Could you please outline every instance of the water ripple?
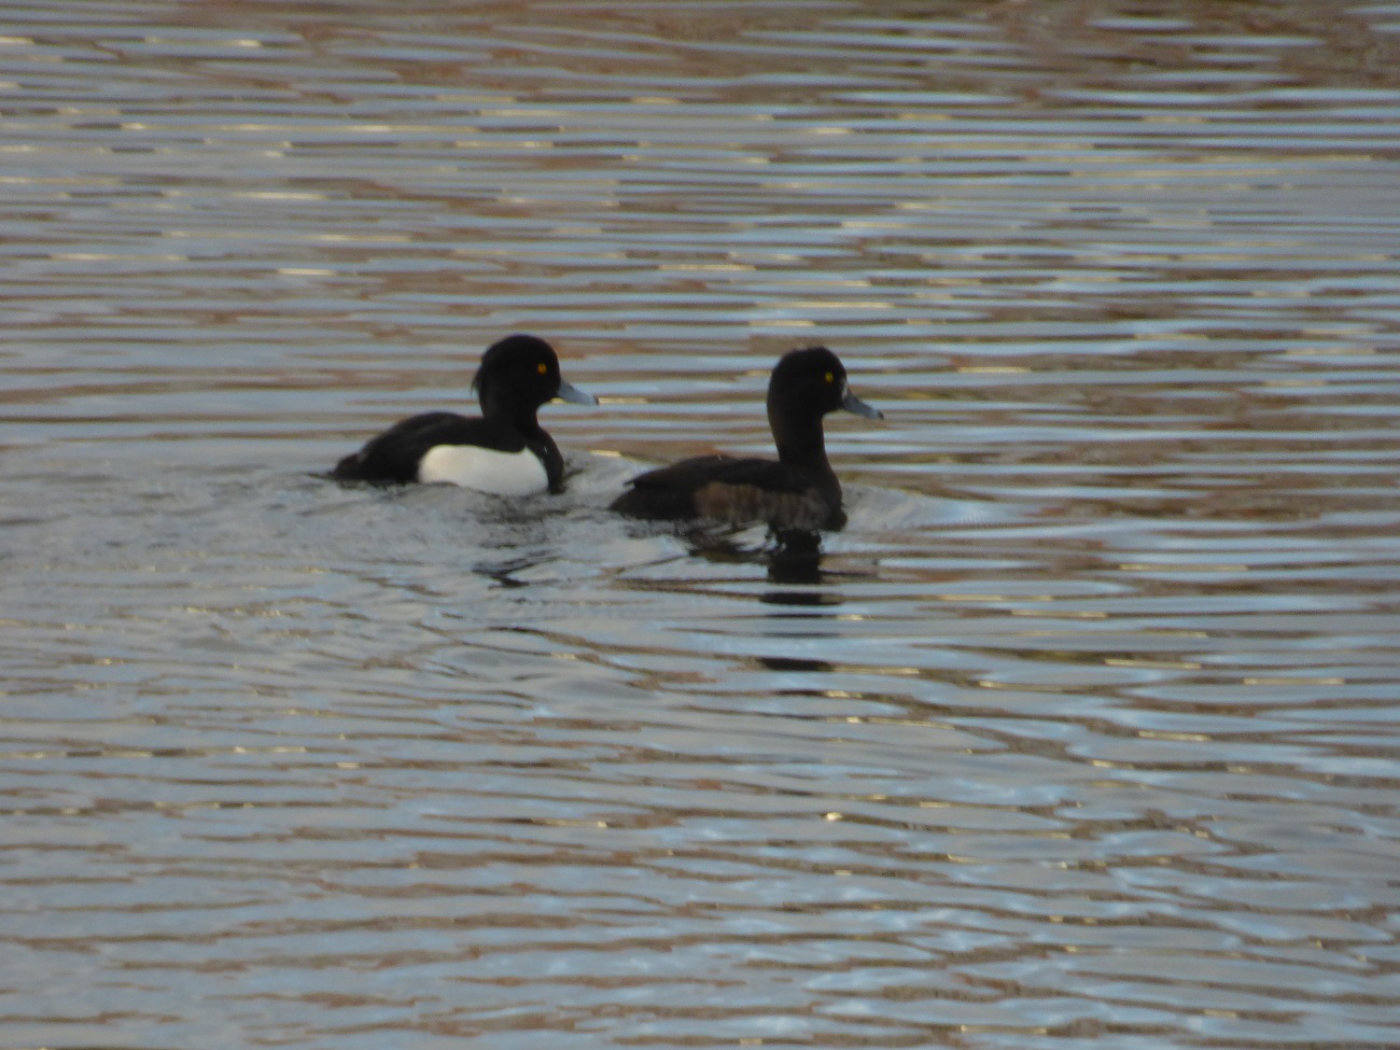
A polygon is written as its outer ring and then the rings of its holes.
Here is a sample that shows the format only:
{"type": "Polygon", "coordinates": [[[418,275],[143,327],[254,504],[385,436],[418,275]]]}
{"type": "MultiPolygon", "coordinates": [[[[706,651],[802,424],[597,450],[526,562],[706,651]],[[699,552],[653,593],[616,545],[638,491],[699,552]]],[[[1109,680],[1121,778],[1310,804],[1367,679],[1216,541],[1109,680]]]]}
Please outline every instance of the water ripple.
{"type": "Polygon", "coordinates": [[[248,10],[153,1],[16,8],[5,32],[0,389],[0,658],[3,662],[0,1027],[23,1045],[533,1046],[712,1043],[1011,1047],[1046,1038],[1117,1047],[1395,1044],[1396,483],[1400,465],[1394,149],[1400,90],[1394,5],[873,7],[845,0],[743,5],[284,5],[248,10]],[[616,520],[602,508],[635,469],[707,448],[766,453],[763,387],[778,352],[827,341],[886,421],[829,420],[828,445],[849,497],[851,524],[811,560],[783,558],[760,533],[685,535],[616,520]],[[514,504],[457,491],[342,489],[320,473],[390,419],[465,401],[480,347],[517,328],[546,334],[599,408],[544,410],[572,471],[568,493],[514,504]]]}

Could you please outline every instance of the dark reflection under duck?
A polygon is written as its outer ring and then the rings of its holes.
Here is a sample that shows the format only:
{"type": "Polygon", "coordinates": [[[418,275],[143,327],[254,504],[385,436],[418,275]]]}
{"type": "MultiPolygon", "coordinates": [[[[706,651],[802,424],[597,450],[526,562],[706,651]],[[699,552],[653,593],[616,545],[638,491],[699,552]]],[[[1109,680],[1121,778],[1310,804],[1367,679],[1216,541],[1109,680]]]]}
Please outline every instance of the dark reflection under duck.
{"type": "MultiPolygon", "coordinates": [[[[786,585],[811,585],[826,584],[868,575],[862,572],[841,571],[824,568],[820,534],[814,531],[804,532],[789,530],[765,544],[746,545],[738,540],[733,531],[721,531],[701,525],[680,530],[691,554],[715,563],[764,566],[768,582],[786,585]]],[[[772,591],[761,600],[771,604],[792,605],[829,605],[838,601],[830,593],[817,590],[772,591]]]]}

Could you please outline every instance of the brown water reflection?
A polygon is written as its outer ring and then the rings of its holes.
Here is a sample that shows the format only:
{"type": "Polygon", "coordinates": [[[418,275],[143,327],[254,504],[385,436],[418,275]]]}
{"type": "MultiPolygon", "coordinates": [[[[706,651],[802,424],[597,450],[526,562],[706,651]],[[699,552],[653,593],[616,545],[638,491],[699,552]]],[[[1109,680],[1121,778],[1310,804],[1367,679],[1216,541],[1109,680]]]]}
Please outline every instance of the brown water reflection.
{"type": "Polygon", "coordinates": [[[1396,542],[1400,5],[902,3],[28,4],[1,27],[1,568],[0,1033],[14,1046],[750,1045],[1236,1047],[1397,1043],[1396,542]],[[811,339],[830,343],[885,422],[831,421],[829,448],[849,494],[851,523],[813,563],[776,560],[752,532],[704,544],[612,518],[603,508],[636,466],[703,450],[767,451],[762,385],[778,352],[811,339]],[[389,419],[462,400],[480,348],[517,328],[545,334],[601,408],[545,411],[575,473],[564,497],[511,504],[437,487],[390,493],[340,489],[317,475],[389,419]]]}

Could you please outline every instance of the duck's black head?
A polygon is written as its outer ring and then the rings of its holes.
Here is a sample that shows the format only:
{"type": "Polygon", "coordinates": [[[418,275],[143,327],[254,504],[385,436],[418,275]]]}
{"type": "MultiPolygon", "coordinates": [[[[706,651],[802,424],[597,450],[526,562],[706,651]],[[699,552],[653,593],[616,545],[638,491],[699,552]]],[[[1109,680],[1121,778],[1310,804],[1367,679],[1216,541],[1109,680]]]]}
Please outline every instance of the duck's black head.
{"type": "Polygon", "coordinates": [[[773,368],[773,376],[769,380],[769,420],[781,451],[783,431],[797,430],[803,423],[821,425],[824,414],[841,409],[872,419],[883,419],[883,415],[853,394],[846,381],[846,369],[839,358],[824,346],[810,346],[803,350],[789,350],[773,368]]]}
{"type": "Polygon", "coordinates": [[[562,379],[557,354],[544,339],[524,334],[513,334],[491,345],[484,354],[472,384],[486,416],[500,415],[519,420],[533,420],[538,408],[556,397],[577,403],[595,404],[596,400],[562,379]]]}

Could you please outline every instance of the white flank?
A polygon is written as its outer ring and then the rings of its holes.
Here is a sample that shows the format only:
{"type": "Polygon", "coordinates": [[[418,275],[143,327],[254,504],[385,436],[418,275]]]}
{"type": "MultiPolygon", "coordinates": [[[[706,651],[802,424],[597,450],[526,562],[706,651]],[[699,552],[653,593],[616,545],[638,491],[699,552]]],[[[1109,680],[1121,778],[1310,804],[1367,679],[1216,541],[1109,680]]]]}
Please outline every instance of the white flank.
{"type": "Polygon", "coordinates": [[[430,448],[419,462],[418,480],[425,483],[445,482],[480,491],[502,495],[522,495],[545,492],[549,485],[543,464],[528,448],[516,453],[507,453],[469,445],[440,445],[430,448]]]}

